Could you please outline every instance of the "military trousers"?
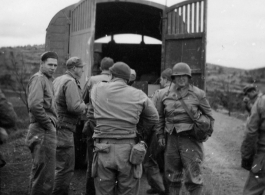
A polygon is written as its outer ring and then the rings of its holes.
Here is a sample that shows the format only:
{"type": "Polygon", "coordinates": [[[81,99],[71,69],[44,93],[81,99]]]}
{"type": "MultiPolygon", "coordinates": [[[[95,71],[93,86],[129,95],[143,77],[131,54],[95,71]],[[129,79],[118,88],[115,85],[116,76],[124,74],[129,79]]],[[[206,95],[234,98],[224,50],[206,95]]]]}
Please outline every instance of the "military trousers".
{"type": "Polygon", "coordinates": [[[157,138],[155,133],[152,133],[150,142],[147,151],[144,163],[144,168],[146,175],[148,183],[151,187],[151,188],[156,190],[158,192],[165,192],[166,184],[166,182],[163,176],[164,174],[161,174],[162,171],[164,173],[164,148],[161,148],[158,144],[157,138]]]}
{"type": "Polygon", "coordinates": [[[186,188],[191,194],[195,194],[197,195],[201,194],[203,183],[202,172],[201,167],[203,160],[203,147],[202,143],[196,141],[196,139],[184,133],[178,134],[174,131],[171,135],[167,134],[167,141],[165,155],[165,172],[166,178],[168,182],[169,188],[169,195],[179,195],[183,179],[185,179],[184,183],[186,188]],[[185,177],[183,176],[185,172],[185,177]]]}
{"type": "Polygon", "coordinates": [[[95,187],[96,191],[96,195],[138,195],[139,191],[141,173],[135,171],[140,165],[132,165],[129,161],[130,153],[132,148],[132,144],[109,144],[109,152],[98,152],[94,154],[93,165],[92,169],[96,169],[96,170],[93,176],[94,178],[95,187]]]}
{"type": "Polygon", "coordinates": [[[244,187],[243,194],[244,195],[261,195],[265,194],[265,153],[263,152],[259,152],[255,155],[254,160],[252,165],[252,169],[249,172],[249,174],[244,187]]]}
{"type": "Polygon", "coordinates": [[[32,167],[30,175],[29,192],[30,195],[49,195],[52,193],[54,182],[55,173],[56,159],[56,129],[52,124],[49,130],[43,128],[37,123],[30,124],[28,133],[26,139],[26,143],[31,151],[32,157],[32,167]]]}
{"type": "Polygon", "coordinates": [[[68,195],[69,191],[69,186],[74,174],[75,162],[75,156],[74,141],[73,132],[68,130],[68,129],[57,128],[57,140],[58,140],[56,152],[56,163],[55,180],[54,189],[52,193],[54,195],[68,195]]]}

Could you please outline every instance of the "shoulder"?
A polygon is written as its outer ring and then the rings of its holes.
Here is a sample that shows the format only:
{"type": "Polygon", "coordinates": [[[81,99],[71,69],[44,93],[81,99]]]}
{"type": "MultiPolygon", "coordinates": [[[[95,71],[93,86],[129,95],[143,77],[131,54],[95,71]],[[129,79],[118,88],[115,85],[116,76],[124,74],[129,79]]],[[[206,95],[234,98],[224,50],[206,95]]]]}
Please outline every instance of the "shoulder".
{"type": "Polygon", "coordinates": [[[205,91],[195,86],[191,85],[189,86],[189,90],[191,90],[199,99],[207,97],[206,96],[206,95],[205,91]]]}
{"type": "Polygon", "coordinates": [[[46,77],[43,73],[39,72],[35,73],[34,76],[33,74],[29,80],[29,85],[41,83],[45,83],[45,79],[46,77]]]}

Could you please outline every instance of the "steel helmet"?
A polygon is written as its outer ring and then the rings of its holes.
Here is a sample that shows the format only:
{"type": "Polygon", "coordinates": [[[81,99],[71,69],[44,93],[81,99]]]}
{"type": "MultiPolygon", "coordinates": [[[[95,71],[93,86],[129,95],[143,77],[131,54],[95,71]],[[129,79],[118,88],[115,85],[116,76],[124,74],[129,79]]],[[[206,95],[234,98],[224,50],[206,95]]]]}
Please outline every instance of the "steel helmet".
{"type": "Polygon", "coordinates": [[[181,62],[176,64],[175,64],[172,70],[172,74],[171,77],[173,80],[174,76],[188,75],[186,76],[189,76],[191,79],[191,70],[188,64],[181,62]]]}
{"type": "Polygon", "coordinates": [[[113,76],[124,79],[128,81],[130,80],[131,71],[130,67],[126,64],[122,62],[116,62],[113,66],[109,68],[109,69],[113,76]]]}

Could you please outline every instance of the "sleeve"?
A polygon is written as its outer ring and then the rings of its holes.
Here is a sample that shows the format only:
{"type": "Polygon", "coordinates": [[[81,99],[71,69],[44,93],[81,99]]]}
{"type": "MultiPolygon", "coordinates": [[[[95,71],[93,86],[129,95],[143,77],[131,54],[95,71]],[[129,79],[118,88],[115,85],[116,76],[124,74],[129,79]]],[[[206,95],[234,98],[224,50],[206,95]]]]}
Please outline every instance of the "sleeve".
{"type": "Polygon", "coordinates": [[[159,118],[158,122],[155,127],[156,135],[157,133],[158,138],[162,138],[166,136],[164,135],[165,123],[165,119],[164,108],[165,108],[163,103],[162,101],[162,97],[161,90],[158,94],[157,92],[156,106],[155,104],[158,114],[159,118]]]}
{"type": "Polygon", "coordinates": [[[90,97],[89,99],[91,87],[91,81],[90,77],[86,83],[85,83],[83,95],[83,99],[85,103],[85,104],[89,103],[90,99],[89,101],[90,97]]]}
{"type": "Polygon", "coordinates": [[[43,128],[48,129],[48,126],[51,125],[51,121],[47,114],[46,114],[45,110],[43,106],[44,100],[44,93],[45,83],[44,83],[42,78],[38,76],[34,76],[36,77],[32,78],[29,84],[28,104],[30,112],[31,112],[35,119],[43,128]]]}
{"type": "Polygon", "coordinates": [[[145,98],[143,110],[141,116],[144,124],[146,124],[148,126],[152,125],[156,125],[158,121],[158,114],[156,109],[152,101],[144,94],[145,95],[144,99],[145,98]]]}
{"type": "Polygon", "coordinates": [[[256,150],[256,145],[258,138],[258,133],[261,117],[259,109],[260,99],[258,99],[253,106],[251,111],[251,115],[250,116],[246,126],[246,130],[245,134],[241,147],[241,155],[242,159],[249,159],[253,158],[254,155],[256,150]]]}
{"type": "Polygon", "coordinates": [[[77,84],[76,85],[75,81],[69,81],[65,86],[65,93],[67,109],[70,113],[77,115],[79,115],[83,114],[84,110],[86,110],[87,107],[81,97],[79,92],[77,84]]]}
{"type": "Polygon", "coordinates": [[[13,105],[9,102],[7,100],[5,96],[0,89],[0,127],[7,128],[11,128],[15,127],[17,118],[17,115],[15,111],[14,110],[13,105]]]}

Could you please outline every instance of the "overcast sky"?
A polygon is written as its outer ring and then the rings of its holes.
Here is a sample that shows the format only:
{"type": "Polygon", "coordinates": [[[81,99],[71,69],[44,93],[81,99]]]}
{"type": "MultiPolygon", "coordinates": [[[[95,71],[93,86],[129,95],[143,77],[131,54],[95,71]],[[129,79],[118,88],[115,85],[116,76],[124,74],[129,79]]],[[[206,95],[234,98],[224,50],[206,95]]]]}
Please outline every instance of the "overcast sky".
{"type": "MultiPolygon", "coordinates": [[[[265,14],[264,10],[265,4],[265,0],[208,0],[208,18],[207,41],[207,62],[232,67],[247,69],[251,69],[261,67],[265,67],[265,14]]],[[[53,16],[59,11],[67,6],[80,1],[78,0],[1,0],[0,13],[1,13],[0,22],[0,47],[5,46],[17,46],[39,44],[44,44],[46,29],[53,16]]],[[[169,6],[180,0],[152,0],[169,6]]]]}

